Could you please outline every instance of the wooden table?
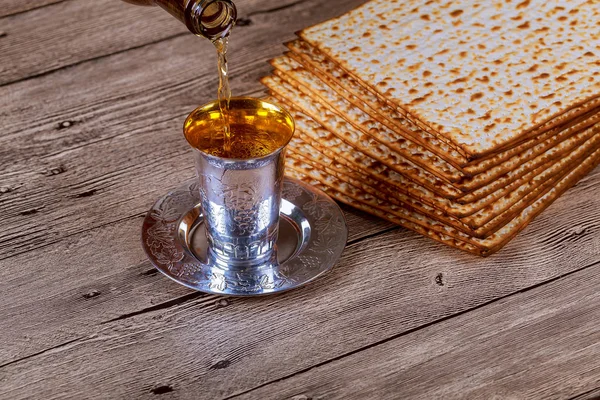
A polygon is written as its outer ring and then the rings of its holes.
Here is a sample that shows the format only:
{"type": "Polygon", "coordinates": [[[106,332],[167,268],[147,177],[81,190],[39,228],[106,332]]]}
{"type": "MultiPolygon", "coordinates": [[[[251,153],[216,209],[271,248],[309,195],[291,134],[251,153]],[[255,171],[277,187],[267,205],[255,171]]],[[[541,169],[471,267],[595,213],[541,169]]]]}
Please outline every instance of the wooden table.
{"type": "MultiPolygon", "coordinates": [[[[146,258],[140,244],[140,226],[145,212],[161,194],[194,175],[191,155],[180,131],[184,117],[196,106],[216,97],[217,79],[214,53],[210,43],[188,34],[183,26],[159,9],[136,7],[114,0],[2,0],[0,20],[0,398],[195,399],[392,399],[423,398],[523,399],[527,398],[588,399],[600,396],[600,168],[557,201],[501,252],[485,260],[450,249],[370,216],[345,208],[351,236],[342,259],[332,273],[304,288],[276,296],[249,299],[220,297],[193,292],[159,275],[146,258]]],[[[263,90],[257,81],[271,70],[266,60],[285,51],[280,43],[294,38],[293,32],[351,9],[362,0],[238,0],[240,23],[233,33],[230,61],[234,94],[259,95],[263,90]]]]}

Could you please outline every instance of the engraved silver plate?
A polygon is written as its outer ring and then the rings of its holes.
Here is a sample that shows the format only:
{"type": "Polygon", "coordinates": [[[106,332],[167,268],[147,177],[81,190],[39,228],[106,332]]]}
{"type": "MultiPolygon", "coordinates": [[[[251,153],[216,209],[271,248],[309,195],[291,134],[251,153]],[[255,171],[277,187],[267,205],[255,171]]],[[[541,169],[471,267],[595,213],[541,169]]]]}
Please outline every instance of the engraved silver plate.
{"type": "Polygon", "coordinates": [[[144,219],[142,231],[142,241],[145,252],[155,267],[165,275],[184,286],[207,293],[241,296],[253,296],[279,292],[295,288],[311,281],[331,269],[341,255],[347,241],[347,228],[344,216],[338,205],[324,193],[297,180],[285,178],[280,212],[279,235],[277,242],[277,263],[268,262],[261,266],[226,268],[208,264],[206,231],[203,224],[197,180],[190,180],[157,201],[144,219]]]}

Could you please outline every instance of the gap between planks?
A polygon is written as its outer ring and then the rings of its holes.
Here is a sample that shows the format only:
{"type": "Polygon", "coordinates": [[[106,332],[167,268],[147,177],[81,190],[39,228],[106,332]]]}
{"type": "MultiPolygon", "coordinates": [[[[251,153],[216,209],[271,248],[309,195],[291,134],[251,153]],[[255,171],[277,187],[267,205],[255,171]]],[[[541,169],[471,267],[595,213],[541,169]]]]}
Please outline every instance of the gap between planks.
{"type": "MultiPolygon", "coordinates": [[[[373,301],[377,298],[376,293],[371,293],[368,295],[364,294],[365,288],[360,287],[359,282],[363,282],[365,277],[375,274],[384,273],[389,275],[389,279],[396,280],[404,285],[408,285],[402,292],[411,292],[403,294],[401,292],[393,295],[397,290],[384,287],[380,289],[386,292],[393,297],[386,296],[387,302],[392,301],[397,305],[401,304],[403,308],[408,309],[415,308],[425,315],[416,319],[425,318],[425,324],[430,316],[441,315],[450,310],[442,311],[439,307],[446,308],[442,305],[450,300],[444,297],[440,291],[434,298],[427,299],[431,294],[424,293],[432,290],[432,287],[427,288],[423,287],[424,283],[422,279],[429,280],[429,275],[434,274],[430,277],[433,281],[433,276],[440,271],[444,271],[444,277],[440,285],[437,281],[432,285],[434,289],[443,290],[444,285],[451,292],[463,297],[469,292],[473,292],[477,300],[464,298],[460,299],[454,299],[455,304],[458,300],[461,305],[456,308],[458,312],[466,306],[479,303],[483,298],[484,302],[499,296],[503,293],[508,294],[515,292],[515,290],[506,290],[513,284],[518,289],[525,289],[533,283],[541,283],[538,281],[545,276],[551,279],[554,277],[556,272],[567,271],[571,268],[580,269],[579,262],[568,262],[573,259],[565,253],[563,257],[554,258],[548,260],[551,264],[546,265],[542,263],[534,268],[532,266],[522,265],[523,259],[519,260],[519,250],[513,253],[514,259],[506,258],[509,254],[505,254],[505,258],[494,258],[485,260],[485,265],[481,260],[466,256],[457,258],[463,259],[464,263],[446,256],[454,255],[459,256],[454,252],[451,254],[437,244],[427,242],[423,239],[403,230],[399,230],[395,233],[387,233],[384,238],[378,240],[366,240],[355,246],[351,246],[348,250],[350,253],[345,255],[341,265],[337,269],[334,269],[334,274],[327,277],[323,280],[315,283],[309,288],[292,292],[284,296],[275,297],[271,299],[260,299],[237,302],[237,311],[232,309],[233,312],[241,313],[245,315],[248,312],[257,313],[265,312],[264,308],[274,301],[288,303],[283,305],[284,308],[290,306],[289,302],[304,304],[307,301],[312,304],[314,302],[310,299],[315,296],[323,297],[324,293],[324,288],[330,288],[332,291],[338,285],[337,292],[345,285],[350,285],[349,292],[343,297],[341,293],[333,294],[334,298],[346,298],[349,294],[358,299],[362,299],[360,308],[368,314],[355,318],[375,318],[371,323],[377,324],[376,318],[386,318],[382,313],[384,310],[376,306],[378,312],[374,314],[368,311],[373,305],[373,301]],[[382,240],[389,242],[395,242],[399,251],[398,256],[388,255],[394,259],[402,258],[402,264],[407,263],[413,266],[413,272],[407,274],[400,265],[388,265],[388,259],[380,259],[374,264],[372,258],[373,256],[372,245],[382,240]],[[421,259],[416,253],[409,253],[410,248],[423,254],[427,254],[428,259],[436,259],[440,265],[430,265],[426,263],[422,265],[417,261],[420,259],[425,262],[425,259],[421,259]],[[428,304],[427,306],[411,304],[416,300],[415,296],[419,298],[423,297],[423,301],[428,304]],[[555,263],[562,266],[560,270],[554,271],[555,263]],[[503,260],[511,268],[503,267],[503,260]],[[463,276],[457,275],[462,268],[463,276]],[[422,293],[416,293],[420,290],[426,290],[422,293]],[[479,267],[484,270],[478,271],[479,267]],[[535,272],[532,276],[529,274],[535,272]],[[442,295],[441,299],[438,295],[442,295]],[[377,268],[378,272],[374,269],[377,268]],[[453,271],[457,267],[459,268],[453,271]],[[399,298],[393,298],[399,296],[399,298]]],[[[167,313],[162,312],[152,317],[148,315],[135,316],[125,319],[117,319],[112,323],[104,325],[108,328],[116,326],[121,326],[120,323],[127,322],[124,326],[139,326],[143,321],[148,320],[154,325],[153,318],[163,315],[173,315],[172,310],[167,313]]],[[[227,318],[232,318],[232,316],[216,315],[212,317],[204,313],[198,314],[199,311],[192,309],[181,314],[181,318],[187,319],[192,318],[212,319],[227,318]],[[197,313],[196,317],[192,316],[197,313]]],[[[385,330],[385,334],[381,336],[381,341],[392,335],[397,334],[404,324],[391,323],[385,330]]],[[[165,282],[156,279],[157,286],[153,288],[142,288],[144,293],[155,290],[161,286],[170,286],[165,282]]],[[[121,281],[126,282],[123,276],[106,277],[106,282],[121,281]]],[[[590,232],[588,230],[587,234],[582,232],[583,238],[587,238],[586,244],[597,236],[589,236],[590,232]]],[[[592,262],[597,262],[597,257],[583,257],[580,261],[585,267],[588,263],[583,264],[584,260],[595,260],[592,262]]],[[[115,298],[118,304],[129,304],[131,301],[121,298],[115,298]]],[[[416,323],[411,323],[408,328],[424,325],[423,321],[413,321],[416,323]]],[[[75,314],[71,314],[69,320],[73,320],[73,324],[81,324],[81,322],[77,323],[78,318],[75,314]]],[[[86,311],[86,315],[95,314],[93,308],[86,311]]],[[[329,303],[325,297],[320,300],[314,299],[319,303],[325,302],[329,303]]],[[[62,325],[61,330],[69,331],[72,328],[62,325]]],[[[360,312],[359,309],[354,309],[349,313],[354,314],[360,312]]],[[[395,308],[394,304],[390,304],[387,308],[389,313],[391,308],[395,308]]],[[[133,296],[137,296],[137,293],[129,293],[126,297],[133,296]]],[[[112,308],[108,305],[103,304],[102,309],[112,308]]],[[[335,309],[330,311],[337,315],[340,311],[335,309]]],[[[307,365],[306,368],[311,367],[320,363],[316,362],[313,364],[307,365]]],[[[345,307],[341,304],[331,304],[335,308],[340,306],[345,307]]],[[[98,298],[102,299],[104,295],[93,298],[92,303],[98,298]]],[[[52,303],[45,301],[43,302],[52,308],[52,303]]],[[[226,354],[231,350],[223,349],[222,352],[226,354]]],[[[250,357],[251,354],[239,356],[242,357],[250,357]]],[[[86,287],[92,287],[91,283],[87,283],[86,287]]],[[[395,311],[387,317],[399,313],[395,311]]],[[[366,348],[368,346],[360,346],[359,344],[358,348],[366,348]]],[[[540,250],[544,254],[544,245],[540,250]]],[[[400,315],[393,317],[403,319],[400,315]]],[[[365,337],[360,340],[368,342],[365,337]]],[[[212,340],[216,340],[216,338],[209,336],[212,340]]],[[[236,363],[240,362],[245,363],[240,360],[236,360],[236,363]]],[[[64,297],[58,293],[57,297],[64,297]]],[[[69,307],[67,304],[61,307],[69,307]]],[[[350,335],[345,339],[351,339],[350,335]]],[[[235,342],[231,345],[235,348],[235,342]]],[[[331,357],[326,359],[328,360],[335,357],[331,357]]],[[[123,289],[118,289],[119,293],[123,289]]],[[[123,309],[120,305],[118,309],[123,309]]],[[[321,312],[326,312],[324,308],[321,312]]],[[[278,345],[273,342],[273,346],[278,345]]],[[[470,294],[465,297],[471,297],[470,294]]],[[[308,305],[310,310],[312,306],[308,305]]],[[[457,314],[455,312],[449,315],[457,314]]],[[[118,328],[116,332],[121,331],[118,328]]],[[[360,332],[359,328],[356,333],[360,332]]],[[[293,369],[291,365],[289,369],[293,369]]],[[[348,353],[347,351],[341,354],[348,353]]]]}
{"type": "MultiPolygon", "coordinates": [[[[52,54],[67,54],[65,59],[51,57],[50,63],[40,59],[29,66],[18,64],[5,66],[5,76],[13,76],[4,80],[0,80],[0,87],[17,83],[44,76],[75,66],[150,45],[170,40],[183,35],[191,35],[183,26],[157,7],[153,8],[129,5],[115,1],[108,2],[104,7],[102,2],[84,2],[80,8],[99,8],[95,12],[105,18],[107,23],[118,24],[114,28],[122,30],[129,24],[135,25],[127,35],[117,35],[112,46],[108,47],[103,43],[96,48],[90,47],[95,41],[106,42],[104,38],[96,38],[97,33],[102,31],[93,26],[86,26],[94,23],[84,14],[83,18],[76,11],[66,10],[67,14],[74,13],[75,22],[69,30],[87,32],[89,37],[77,34],[74,41],[81,41],[80,45],[83,49],[71,54],[74,46],[71,42],[68,47],[58,39],[44,44],[35,38],[40,35],[36,30],[44,28],[48,31],[54,31],[53,18],[43,18],[32,26],[30,30],[20,33],[13,33],[10,28],[4,33],[9,36],[18,35],[27,40],[19,45],[28,49],[27,53],[33,54],[38,58],[52,49],[52,54]],[[143,19],[150,21],[154,19],[161,22],[143,26],[143,19]],[[114,14],[114,18],[108,18],[110,13],[114,14]],[[159,25],[162,29],[154,29],[159,25]],[[27,46],[34,46],[30,50],[27,46]]],[[[335,15],[337,10],[343,11],[359,4],[359,0],[347,0],[338,4],[329,4],[313,0],[300,0],[261,9],[254,9],[262,3],[259,1],[248,0],[236,2],[241,21],[250,21],[254,16],[282,13],[290,13],[293,8],[301,4],[307,4],[307,10],[318,8],[322,18],[335,15]]],[[[243,33],[244,27],[251,22],[246,22],[237,28],[238,35],[243,33]]],[[[12,63],[19,62],[18,53],[15,57],[9,57],[8,62],[12,63]]],[[[81,0],[75,0],[69,6],[77,11],[76,2],[81,0]]],[[[59,1],[42,7],[54,6],[65,2],[59,1]]],[[[309,18],[306,23],[311,26],[314,22],[309,18]]],[[[64,28],[59,24],[58,29],[64,28]]],[[[27,65],[27,58],[23,61],[27,65]]]]}
{"type": "Polygon", "coordinates": [[[533,285],[528,287],[483,303],[476,306],[442,318],[429,322],[425,324],[389,337],[385,339],[357,349],[303,369],[288,375],[262,384],[239,393],[235,393],[222,399],[227,400],[238,398],[243,395],[250,394],[257,390],[289,379],[303,374],[309,371],[352,356],[363,351],[380,346],[384,344],[395,340],[401,337],[406,336],[434,325],[457,318],[463,315],[480,309],[489,305],[501,302],[519,295],[536,289],[544,285],[550,284],[570,276],[600,265],[600,260],[591,264],[564,274],[533,285]]]}
{"type": "Polygon", "coordinates": [[[35,2],[33,6],[28,6],[34,1],[12,0],[3,0],[4,4],[0,13],[0,19],[7,17],[13,17],[22,14],[54,5],[60,3],[64,2],[69,0],[34,0],[35,2]]]}

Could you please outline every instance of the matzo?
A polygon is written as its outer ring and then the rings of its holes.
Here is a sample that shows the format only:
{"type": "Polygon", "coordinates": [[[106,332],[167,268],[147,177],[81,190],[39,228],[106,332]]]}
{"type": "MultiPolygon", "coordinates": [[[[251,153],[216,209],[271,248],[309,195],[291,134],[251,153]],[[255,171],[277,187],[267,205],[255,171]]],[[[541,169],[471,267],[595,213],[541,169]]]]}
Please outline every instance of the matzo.
{"type": "MultiPolygon", "coordinates": [[[[299,85],[306,87],[308,92],[302,91],[311,98],[317,107],[327,107],[350,124],[354,128],[372,137],[388,148],[390,152],[395,152],[406,161],[424,169],[437,177],[444,179],[448,183],[459,182],[456,187],[465,191],[472,191],[485,185],[546,151],[582,129],[595,123],[600,120],[600,115],[595,115],[569,127],[532,147],[508,159],[497,165],[488,166],[486,170],[475,176],[466,175],[419,144],[409,142],[388,127],[375,120],[369,115],[351,103],[341,98],[326,85],[320,84],[320,80],[295,61],[285,57],[280,57],[271,62],[284,75],[280,75],[283,79],[293,80],[299,85]]],[[[526,167],[520,169],[518,174],[524,174],[536,167],[530,162],[526,167]]]]}
{"type": "Polygon", "coordinates": [[[453,247],[460,248],[484,256],[490,255],[502,247],[528,224],[536,216],[551,204],[556,198],[579,180],[595,167],[600,160],[600,150],[596,150],[593,154],[563,178],[551,189],[524,210],[516,217],[498,231],[485,239],[479,239],[471,237],[450,227],[414,211],[391,206],[386,210],[371,196],[359,190],[353,190],[353,198],[344,193],[343,185],[335,189],[312,178],[293,168],[288,169],[287,174],[291,176],[309,183],[324,190],[333,197],[350,205],[367,210],[380,210],[373,213],[439,241],[439,237],[447,239],[441,242],[448,244],[454,243],[453,247]],[[395,215],[393,219],[385,217],[387,215],[395,215]],[[360,207],[364,204],[368,207],[360,207]],[[419,229],[414,228],[419,225],[419,229]],[[360,200],[356,200],[357,196],[360,200]]]}
{"type": "MultiPolygon", "coordinates": [[[[307,143],[303,142],[301,138],[294,138],[290,144],[289,166],[299,170],[325,184],[333,185],[331,182],[343,182],[346,193],[352,195],[348,185],[361,189],[380,201],[387,202],[422,213],[436,220],[447,224],[469,235],[481,238],[485,238],[505,225],[516,215],[551,188],[561,178],[579,165],[576,161],[566,165],[562,172],[551,178],[532,187],[529,183],[524,185],[508,196],[495,202],[484,210],[469,218],[461,219],[450,216],[446,213],[425,204],[421,201],[397,192],[378,181],[359,172],[338,163],[307,143]]],[[[598,140],[589,151],[584,148],[578,154],[574,154],[583,160],[594,150],[598,149],[598,140]]]]}
{"type": "Polygon", "coordinates": [[[431,132],[446,139],[467,158],[480,157],[516,143],[550,118],[597,97],[600,93],[600,28],[600,3],[593,1],[525,1],[513,4],[497,0],[481,3],[471,1],[458,4],[442,1],[423,2],[419,1],[373,0],[351,12],[303,31],[301,37],[328,55],[354,76],[427,126],[431,132]]]}
{"type": "MultiPolygon", "coordinates": [[[[559,158],[593,135],[592,131],[586,130],[570,137],[531,160],[520,164],[517,156],[517,162],[506,161],[509,165],[501,165],[458,183],[451,184],[396,153],[380,142],[349,124],[341,117],[331,110],[317,97],[311,97],[309,92],[299,84],[289,81],[285,81],[278,76],[264,77],[262,82],[272,91],[295,105],[326,128],[359,151],[373,158],[418,184],[436,193],[449,199],[457,199],[478,189],[482,196],[488,195],[518,179],[525,174],[548,161],[559,158]]],[[[577,129],[573,127],[568,129],[577,129]]]]}
{"type": "MultiPolygon", "coordinates": [[[[473,236],[483,238],[498,230],[533,201],[552,187],[554,183],[578,165],[578,161],[583,160],[592,152],[597,149],[599,140],[586,146],[582,146],[571,155],[570,163],[563,163],[561,172],[549,179],[540,178],[538,183],[536,178],[524,184],[515,191],[491,204],[483,210],[468,218],[460,218],[452,217],[448,213],[427,205],[419,199],[400,193],[377,179],[365,175],[361,172],[330,158],[317,148],[303,141],[301,135],[293,139],[289,146],[291,167],[295,168],[326,184],[333,178],[359,188],[373,196],[397,205],[404,205],[473,236]]],[[[594,139],[600,139],[599,135],[594,139]]]]}
{"type": "MultiPolygon", "coordinates": [[[[277,100],[291,112],[296,122],[296,134],[303,140],[331,159],[348,167],[361,172],[394,187],[395,191],[409,196],[417,200],[428,204],[452,216],[461,217],[469,216],[486,207],[490,207],[496,201],[502,199],[506,202],[512,196],[513,191],[524,189],[531,190],[551,177],[570,164],[576,162],[584,153],[593,149],[593,143],[586,143],[576,150],[578,152],[565,157],[558,162],[550,161],[514,182],[499,189],[486,196],[476,196],[476,200],[463,204],[450,200],[414,183],[377,161],[359,152],[310,118],[297,110],[288,102],[277,100]]],[[[599,127],[593,127],[596,131],[599,127]]]]}
{"type": "Polygon", "coordinates": [[[428,149],[452,165],[458,167],[464,174],[473,175],[482,172],[517,155],[523,159],[530,158],[549,148],[552,144],[542,150],[538,145],[535,153],[527,150],[543,142],[548,144],[548,139],[553,138],[554,144],[566,137],[565,128],[590,118],[599,112],[600,99],[589,102],[584,106],[578,106],[544,124],[536,129],[535,137],[526,140],[516,146],[470,162],[457,151],[404,116],[385,100],[360,84],[348,74],[343,71],[331,60],[302,40],[296,40],[286,44],[292,52],[288,55],[302,64],[339,94],[347,100],[358,99],[353,104],[388,126],[393,131],[407,140],[404,146],[414,148],[414,144],[419,144],[428,149]],[[560,133],[560,137],[555,137],[556,133],[560,133]]]}

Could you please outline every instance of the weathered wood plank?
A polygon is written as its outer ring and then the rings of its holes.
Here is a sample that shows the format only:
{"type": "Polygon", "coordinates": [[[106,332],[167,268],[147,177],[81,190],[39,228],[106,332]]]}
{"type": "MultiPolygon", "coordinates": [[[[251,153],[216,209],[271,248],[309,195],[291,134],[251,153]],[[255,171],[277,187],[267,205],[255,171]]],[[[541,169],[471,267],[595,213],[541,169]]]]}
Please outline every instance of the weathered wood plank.
{"type": "MultiPolygon", "coordinates": [[[[40,54],[13,64],[30,72],[12,78],[26,80],[0,87],[0,235],[0,276],[0,398],[47,397],[151,397],[171,387],[178,398],[213,398],[246,391],[393,338],[408,331],[590,265],[600,259],[599,168],[540,217],[501,253],[485,261],[457,253],[399,228],[371,239],[391,225],[348,213],[352,239],[367,238],[350,246],[332,274],[305,288],[281,296],[246,300],[199,295],[173,283],[153,271],[138,243],[141,215],[159,195],[194,173],[180,131],[183,118],[195,105],[215,97],[216,79],[210,43],[185,35],[163,39],[165,13],[112,2],[101,26],[93,19],[79,18],[64,30],[66,16],[84,15],[98,6],[79,0],[79,11],[63,3],[46,7],[48,22],[36,16],[40,9],[0,20],[0,25],[29,14],[49,31],[62,34],[39,46],[21,29],[24,42],[14,42],[11,32],[0,38],[0,47],[17,45],[40,54]],[[115,15],[119,8],[148,13],[143,27],[132,24],[120,30],[131,14],[115,15]],[[71,32],[87,33],[89,46],[71,32]]],[[[238,27],[232,45],[233,86],[235,94],[259,93],[257,79],[269,70],[266,59],[282,52],[281,42],[291,38],[295,30],[340,13],[362,1],[324,2],[320,0],[275,2],[271,0],[237,0],[241,16],[251,23],[238,27]]],[[[0,69],[4,78],[6,55],[0,51],[0,69]]],[[[573,395],[585,396],[579,388],[573,395]]],[[[176,21],[167,22],[178,29],[176,21]]]]}
{"type": "MultiPolygon", "coordinates": [[[[0,316],[5,318],[0,337],[0,365],[25,357],[74,338],[73,334],[80,335],[104,321],[140,311],[191,294],[190,290],[165,279],[148,261],[139,244],[140,226],[144,213],[121,221],[105,225],[68,238],[59,243],[26,253],[0,262],[0,302],[4,308],[0,316]]],[[[346,216],[349,227],[349,239],[351,243],[384,230],[391,225],[372,217],[347,209],[346,216]]],[[[149,198],[149,206],[153,199],[149,198]]]]}
{"type": "Polygon", "coordinates": [[[346,399],[396,399],[400,398],[421,399],[489,399],[493,398],[514,399],[565,399],[597,388],[600,383],[600,333],[597,328],[600,317],[600,262],[595,265],[553,282],[493,303],[487,306],[386,342],[357,353],[309,370],[235,398],[244,399],[279,399],[302,395],[307,398],[346,399]]]}
{"type": "MultiPolygon", "coordinates": [[[[43,188],[33,186],[30,191],[21,187],[21,195],[3,202],[4,230],[0,235],[4,240],[0,247],[5,256],[21,253],[56,242],[64,238],[146,211],[153,201],[178,183],[193,177],[194,173],[190,152],[181,136],[170,134],[170,123],[154,124],[154,132],[132,131],[133,136],[119,137],[107,142],[94,143],[66,154],[57,165],[61,170],[60,176],[41,176],[46,181],[43,188]],[[171,153],[155,152],[161,147],[171,149],[171,153]],[[125,156],[119,150],[130,149],[125,156]],[[98,157],[88,157],[93,153],[98,157]]],[[[392,224],[345,207],[351,232],[350,240],[370,235],[393,226],[392,224]]],[[[37,177],[33,176],[28,179],[35,183],[37,177]]]]}
{"type": "MultiPolygon", "coordinates": [[[[36,9],[45,7],[49,5],[61,2],[68,1],[66,0],[4,0],[1,8],[0,9],[0,18],[7,16],[25,12],[36,9]]],[[[0,22],[0,26],[2,25],[0,22]]]]}
{"type": "Polygon", "coordinates": [[[600,382],[598,382],[599,386],[589,391],[573,397],[568,400],[596,400],[600,398],[600,382]]]}
{"type": "Polygon", "coordinates": [[[124,50],[186,32],[186,27],[156,7],[136,7],[120,1],[96,1],[75,0],[58,3],[47,7],[1,19],[0,24],[6,35],[0,39],[0,85],[45,73],[86,60],[124,50]]]}
{"type": "Polygon", "coordinates": [[[124,222],[88,232],[86,236],[11,258],[13,265],[3,265],[0,271],[10,270],[12,275],[1,277],[0,293],[0,318],[4,323],[1,353],[6,363],[39,352],[43,353],[0,368],[0,373],[5,379],[0,396],[22,399],[33,393],[49,399],[61,392],[74,397],[152,397],[151,389],[157,385],[170,384],[180,398],[215,398],[245,391],[383,341],[389,338],[584,267],[600,260],[600,226],[597,213],[600,198],[587,180],[598,179],[598,170],[559,200],[503,251],[485,260],[450,250],[404,230],[397,230],[350,245],[334,272],[309,286],[280,296],[252,299],[183,298],[188,292],[162,277],[143,273],[151,270],[136,242],[139,223],[124,222]],[[86,299],[84,294],[101,292],[86,299]]]}
{"type": "MultiPolygon", "coordinates": [[[[143,211],[145,207],[124,204],[123,190],[137,196],[144,188],[152,186],[163,191],[180,179],[153,186],[157,178],[150,167],[143,176],[139,176],[140,160],[166,161],[180,166],[192,164],[183,156],[187,151],[180,132],[185,115],[197,105],[215,97],[217,81],[213,48],[207,41],[186,35],[170,40],[87,63],[37,79],[14,84],[0,88],[0,110],[3,134],[0,138],[0,160],[3,166],[0,176],[0,216],[4,217],[6,229],[0,232],[0,257],[19,253],[35,247],[52,243],[85,227],[102,224],[143,211]],[[110,206],[112,200],[122,206],[117,210],[98,209],[98,203],[110,206]],[[97,194],[108,195],[107,202],[97,203],[97,194]],[[121,136],[129,138],[115,146],[115,139],[121,136]],[[79,207],[96,207],[91,213],[79,207]],[[197,46],[200,50],[197,54],[189,51],[197,46]],[[200,56],[205,51],[210,57],[200,56]]],[[[252,34],[233,36],[231,61],[232,85],[235,94],[259,94],[263,90],[257,79],[270,69],[265,60],[280,53],[283,38],[323,15],[297,19],[298,10],[293,7],[280,7],[272,13],[259,8],[251,15],[256,24],[239,28],[248,30],[252,34]],[[279,27],[263,22],[268,16],[286,22],[286,33],[279,27]]]]}
{"type": "MultiPolygon", "coordinates": [[[[189,35],[185,26],[157,7],[137,7],[114,0],[89,1],[83,0],[71,0],[25,13],[3,18],[0,22],[1,31],[5,34],[0,39],[0,85],[46,73],[85,61],[149,44],[178,35],[189,35]]],[[[355,0],[338,1],[333,4],[319,0],[308,0],[301,2],[287,0],[276,5],[266,0],[239,0],[235,2],[243,22],[236,30],[237,36],[248,30],[247,24],[253,24],[254,31],[266,27],[277,30],[283,34],[293,27],[284,25],[290,23],[298,29],[335,15],[359,3],[355,0]],[[304,17],[290,20],[292,15],[304,17]]],[[[277,35],[271,39],[280,43],[282,38],[277,35]]],[[[260,35],[253,35],[252,40],[261,41],[260,35]]],[[[196,45],[189,48],[196,49],[196,45]]]]}

